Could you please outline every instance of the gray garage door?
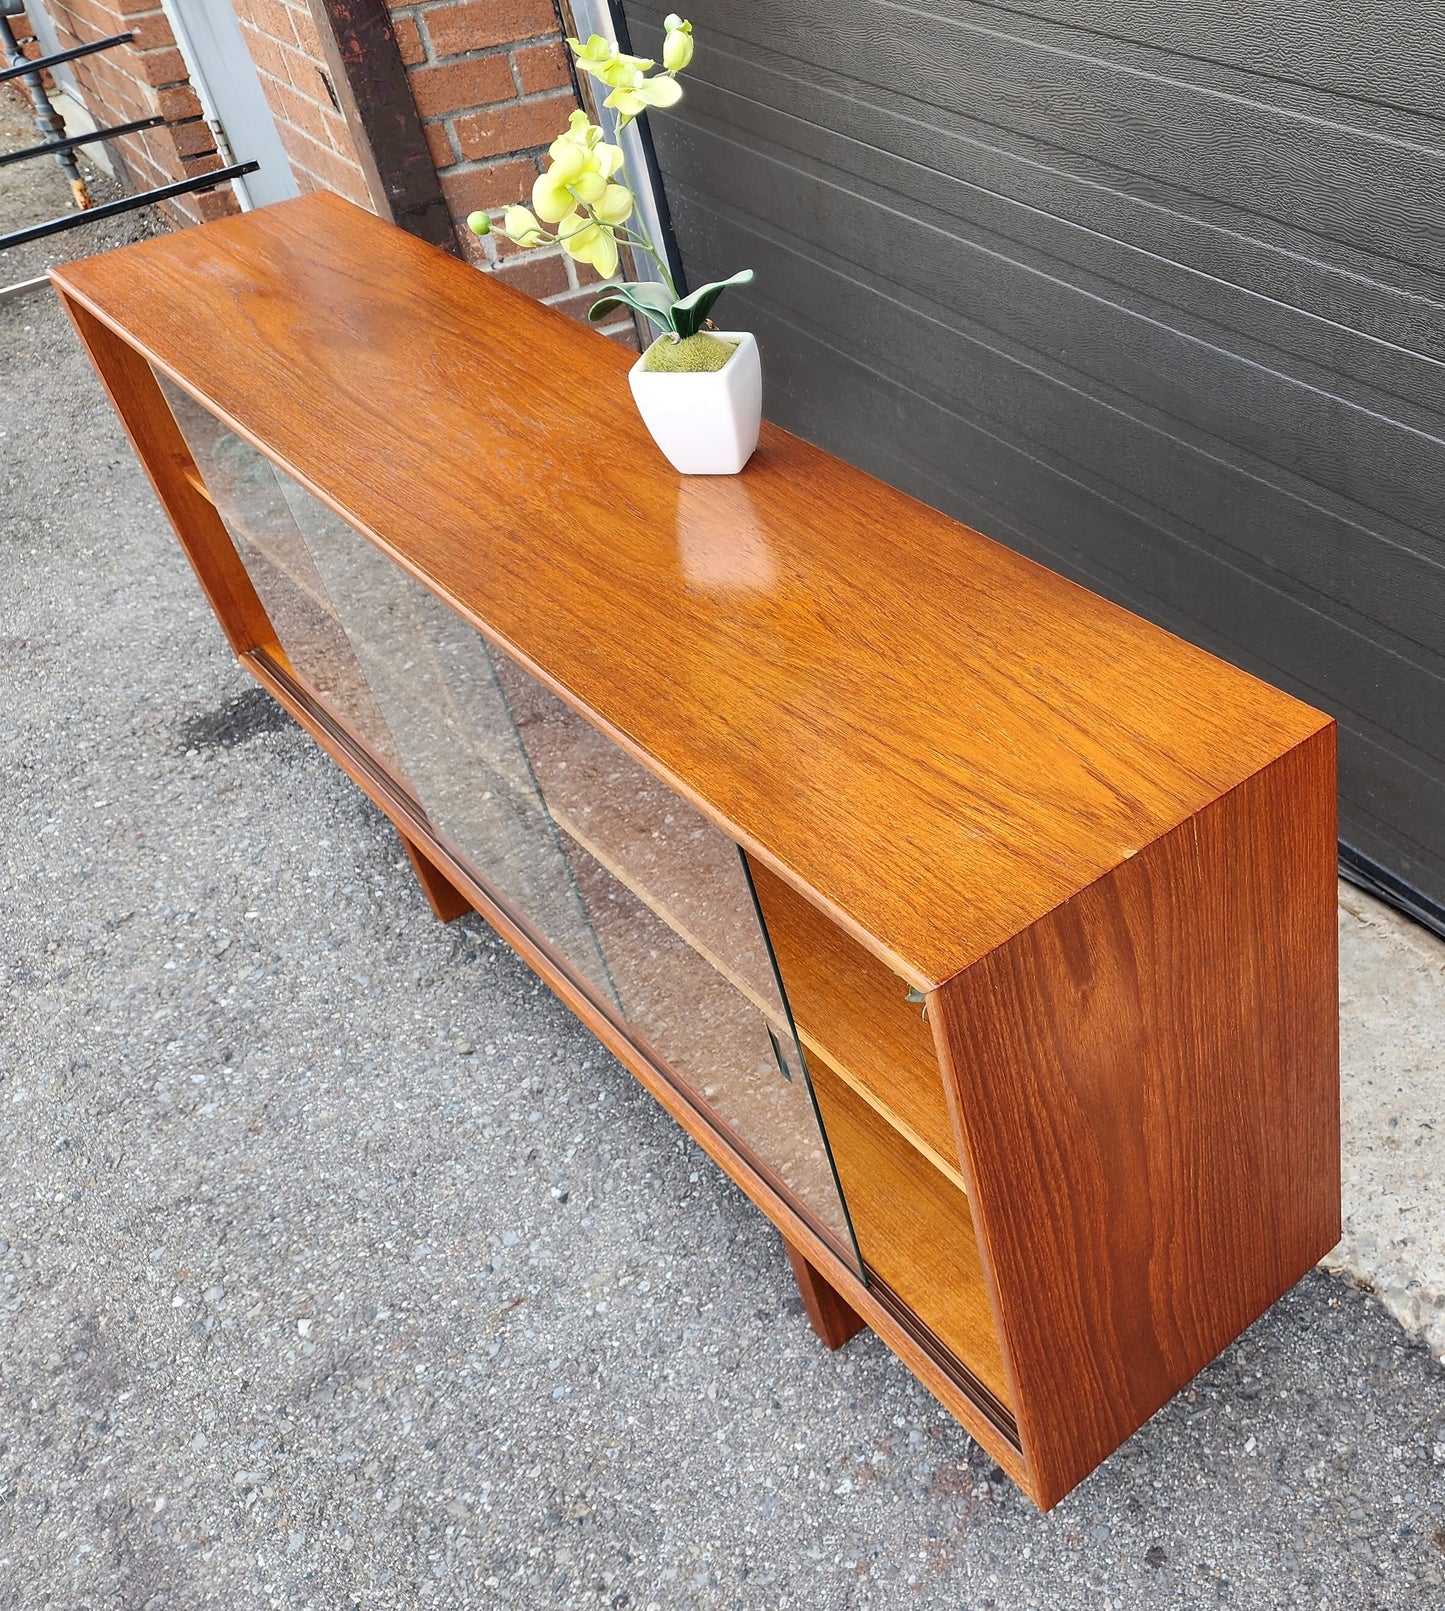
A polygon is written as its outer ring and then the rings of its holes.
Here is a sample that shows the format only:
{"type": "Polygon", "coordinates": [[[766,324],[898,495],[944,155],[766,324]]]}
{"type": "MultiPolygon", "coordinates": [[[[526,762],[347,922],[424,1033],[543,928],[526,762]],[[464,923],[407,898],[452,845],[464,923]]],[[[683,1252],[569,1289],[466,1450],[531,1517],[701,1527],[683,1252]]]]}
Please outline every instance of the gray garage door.
{"type": "MultiPolygon", "coordinates": [[[[939,0],[927,10],[875,0],[702,0],[690,10],[701,42],[683,115],[653,119],[659,162],[685,271],[693,283],[751,265],[757,292],[730,295],[726,318],[758,332],[771,417],[970,523],[1332,712],[1342,724],[1342,838],[1349,849],[1445,917],[1445,37],[1437,7],[1409,0],[1019,0],[1007,6],[939,0]]],[[[663,11],[627,2],[626,19],[638,45],[656,39],[663,11]]]]}

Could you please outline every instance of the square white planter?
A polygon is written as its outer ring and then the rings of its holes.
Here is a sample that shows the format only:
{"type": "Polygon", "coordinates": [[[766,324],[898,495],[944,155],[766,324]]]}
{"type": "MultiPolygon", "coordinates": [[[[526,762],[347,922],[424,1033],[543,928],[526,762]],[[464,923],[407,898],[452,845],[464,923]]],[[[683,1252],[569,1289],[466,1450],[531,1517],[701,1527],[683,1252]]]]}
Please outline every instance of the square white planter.
{"type": "Polygon", "coordinates": [[[761,420],[761,374],[757,342],[750,332],[717,331],[719,339],[739,343],[731,357],[720,371],[698,374],[649,373],[643,370],[641,357],[628,373],[636,406],[656,443],[676,470],[689,475],[725,475],[740,472],[756,448],[761,420]]]}

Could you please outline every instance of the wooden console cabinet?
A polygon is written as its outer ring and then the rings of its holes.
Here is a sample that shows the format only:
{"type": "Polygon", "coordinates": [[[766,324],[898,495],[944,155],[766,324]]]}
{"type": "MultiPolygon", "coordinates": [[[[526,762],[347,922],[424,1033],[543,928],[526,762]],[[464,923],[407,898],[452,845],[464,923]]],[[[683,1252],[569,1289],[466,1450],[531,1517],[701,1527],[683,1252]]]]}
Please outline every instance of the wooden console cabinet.
{"type": "Polygon", "coordinates": [[[238,656],[395,823],[438,915],[482,912],[782,1231],[813,1324],[832,1346],[869,1324],[1042,1507],[1057,1501],[1331,1248],[1340,1231],[1335,917],[1334,727],[1329,719],[775,428],[739,478],[681,479],[659,457],[634,413],[624,378],[627,352],[335,198],[314,195],[65,266],[53,278],[238,656]]]}

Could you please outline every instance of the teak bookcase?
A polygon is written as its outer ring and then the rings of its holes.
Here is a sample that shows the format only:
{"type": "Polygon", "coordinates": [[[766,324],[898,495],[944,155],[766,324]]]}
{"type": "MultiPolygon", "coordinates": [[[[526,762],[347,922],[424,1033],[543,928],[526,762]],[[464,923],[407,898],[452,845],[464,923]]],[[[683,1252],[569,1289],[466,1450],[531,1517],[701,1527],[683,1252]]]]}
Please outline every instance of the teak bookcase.
{"type": "Polygon", "coordinates": [[[1331,1248],[1340,1230],[1332,721],[776,428],[739,478],[681,479],[660,459],[634,414],[622,374],[630,356],[595,334],[336,199],[316,194],[63,267],[53,277],[237,656],[393,820],[439,917],[475,908],[499,930],[780,1229],[815,1329],[835,1347],[866,1322],[1042,1507],[1056,1502],[1331,1248]]]}

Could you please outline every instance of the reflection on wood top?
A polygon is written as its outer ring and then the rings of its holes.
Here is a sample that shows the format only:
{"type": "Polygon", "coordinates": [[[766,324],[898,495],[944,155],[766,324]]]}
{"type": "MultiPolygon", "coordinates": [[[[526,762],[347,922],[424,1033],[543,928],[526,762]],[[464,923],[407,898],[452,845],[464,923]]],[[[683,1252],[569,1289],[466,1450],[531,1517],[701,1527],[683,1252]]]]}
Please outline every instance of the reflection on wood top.
{"type": "Polygon", "coordinates": [[[61,285],[715,816],[740,840],[807,890],[914,984],[934,985],[969,964],[1323,725],[1327,718],[782,431],[765,426],[758,454],[739,478],[680,478],[660,457],[635,413],[624,376],[631,356],[605,339],[339,199],[318,193],[55,269],[61,285]]]}

